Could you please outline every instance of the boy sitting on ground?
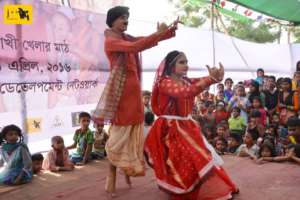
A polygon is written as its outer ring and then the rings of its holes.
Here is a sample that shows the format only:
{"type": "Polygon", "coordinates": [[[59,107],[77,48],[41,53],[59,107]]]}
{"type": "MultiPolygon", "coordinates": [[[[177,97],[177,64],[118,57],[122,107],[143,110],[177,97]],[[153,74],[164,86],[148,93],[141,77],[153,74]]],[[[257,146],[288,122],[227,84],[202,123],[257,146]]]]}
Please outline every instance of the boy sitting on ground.
{"type": "Polygon", "coordinates": [[[33,174],[39,174],[41,172],[42,168],[42,166],[44,158],[42,154],[40,153],[36,153],[31,156],[32,162],[32,168],[33,174]]]}
{"type": "Polygon", "coordinates": [[[91,153],[92,160],[93,159],[103,159],[106,155],[105,149],[105,145],[108,139],[108,136],[105,130],[104,129],[104,122],[100,123],[94,123],[94,128],[96,129],[94,133],[94,142],[93,149],[91,153]]]}
{"type": "Polygon", "coordinates": [[[55,136],[51,138],[52,147],[53,149],[48,152],[45,159],[43,163],[43,169],[48,170],[53,172],[62,171],[72,171],[74,168],[74,164],[69,160],[69,156],[68,151],[65,147],[63,138],[60,136],[55,136]]]}
{"type": "Polygon", "coordinates": [[[81,112],[79,115],[79,120],[81,128],[76,130],[73,138],[74,142],[71,146],[67,147],[67,149],[70,149],[77,148],[75,152],[71,154],[71,161],[75,164],[79,165],[83,165],[87,163],[89,160],[91,151],[93,146],[94,140],[93,132],[89,129],[89,126],[91,118],[90,114],[86,112],[81,112]]]}

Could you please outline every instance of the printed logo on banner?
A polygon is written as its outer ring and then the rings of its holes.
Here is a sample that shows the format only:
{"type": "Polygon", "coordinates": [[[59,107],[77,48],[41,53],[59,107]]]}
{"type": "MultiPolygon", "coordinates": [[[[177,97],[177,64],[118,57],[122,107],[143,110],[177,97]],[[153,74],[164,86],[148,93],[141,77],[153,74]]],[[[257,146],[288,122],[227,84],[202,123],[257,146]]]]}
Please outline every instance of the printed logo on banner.
{"type": "Polygon", "coordinates": [[[71,113],[72,121],[72,127],[75,127],[80,126],[79,120],[79,116],[80,112],[73,112],[71,113]]]}
{"type": "Polygon", "coordinates": [[[42,118],[28,118],[27,120],[26,118],[26,123],[28,130],[28,132],[29,134],[34,133],[41,132],[42,124],[42,118]]]}
{"type": "Polygon", "coordinates": [[[57,128],[63,127],[64,126],[64,122],[59,115],[56,115],[54,118],[52,123],[52,127],[57,128]]]}
{"type": "Polygon", "coordinates": [[[33,10],[33,6],[31,5],[24,5],[18,4],[20,5],[4,5],[3,10],[3,16],[4,24],[32,24],[33,10]]]}

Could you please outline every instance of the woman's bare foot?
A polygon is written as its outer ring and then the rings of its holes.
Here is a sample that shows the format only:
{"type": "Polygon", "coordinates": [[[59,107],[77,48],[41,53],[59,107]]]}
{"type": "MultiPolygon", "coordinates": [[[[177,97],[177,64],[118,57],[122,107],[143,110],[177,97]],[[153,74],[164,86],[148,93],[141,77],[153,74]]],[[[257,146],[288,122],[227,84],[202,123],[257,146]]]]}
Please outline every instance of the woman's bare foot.
{"type": "Polygon", "coordinates": [[[239,188],[235,188],[237,189],[233,192],[231,193],[234,194],[239,194],[240,191],[239,188]]]}

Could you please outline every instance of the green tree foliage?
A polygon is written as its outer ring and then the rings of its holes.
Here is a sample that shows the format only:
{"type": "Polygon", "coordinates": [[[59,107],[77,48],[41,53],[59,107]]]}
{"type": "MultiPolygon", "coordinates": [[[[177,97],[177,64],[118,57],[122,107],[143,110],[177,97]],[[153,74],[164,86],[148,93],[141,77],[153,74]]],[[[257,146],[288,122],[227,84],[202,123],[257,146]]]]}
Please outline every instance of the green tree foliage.
{"type": "Polygon", "coordinates": [[[232,20],[231,19],[230,24],[227,28],[230,35],[235,36],[235,37],[249,41],[260,43],[273,42],[279,37],[279,33],[278,31],[274,32],[269,31],[275,28],[271,26],[271,25],[263,23],[255,24],[255,22],[251,21],[242,21],[232,20]]]}
{"type": "Polygon", "coordinates": [[[292,30],[294,36],[296,39],[295,43],[300,43],[300,27],[299,26],[295,28],[294,28],[293,32],[292,30]]]}
{"type": "MultiPolygon", "coordinates": [[[[277,40],[280,36],[278,29],[274,25],[263,23],[258,23],[254,21],[250,20],[240,20],[229,17],[226,17],[225,22],[226,20],[226,27],[229,33],[233,36],[245,40],[260,43],[273,42],[277,40]]],[[[186,26],[195,27],[200,27],[211,18],[211,5],[208,0],[169,0],[169,2],[173,4],[175,8],[177,16],[179,13],[179,16],[186,26]]],[[[215,14],[213,17],[216,19],[216,30],[220,32],[226,32],[221,28],[220,23],[215,14]]],[[[300,37],[300,30],[299,35],[300,37]]]]}
{"type": "Polygon", "coordinates": [[[198,1],[194,0],[169,0],[169,2],[173,4],[175,8],[175,12],[177,16],[178,14],[181,20],[186,26],[193,27],[201,27],[206,21],[208,17],[209,19],[209,12],[207,3],[206,3],[201,0],[198,1]]]}

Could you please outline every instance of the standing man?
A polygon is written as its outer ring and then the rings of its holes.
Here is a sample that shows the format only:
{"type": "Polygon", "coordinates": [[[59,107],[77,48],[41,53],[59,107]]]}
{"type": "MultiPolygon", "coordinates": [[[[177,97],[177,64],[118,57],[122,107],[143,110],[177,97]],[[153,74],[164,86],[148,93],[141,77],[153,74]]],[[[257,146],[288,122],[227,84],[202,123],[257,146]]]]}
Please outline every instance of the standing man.
{"type": "Polygon", "coordinates": [[[145,172],[143,153],[144,138],[143,133],[143,123],[144,117],[141,88],[141,68],[138,53],[144,50],[157,45],[159,41],[170,38],[175,36],[175,32],[177,28],[178,20],[174,21],[173,25],[167,26],[164,23],[158,24],[156,32],[146,37],[133,37],[125,33],[128,25],[129,11],[129,7],[117,6],[108,10],[106,24],[110,27],[105,32],[105,51],[110,63],[110,75],[99,102],[93,116],[93,121],[108,120],[112,123],[109,132],[109,138],[106,145],[107,156],[110,163],[110,169],[105,188],[110,197],[115,196],[116,173],[116,167],[120,168],[125,173],[127,185],[131,186],[129,176],[143,176],[145,172]]]}

